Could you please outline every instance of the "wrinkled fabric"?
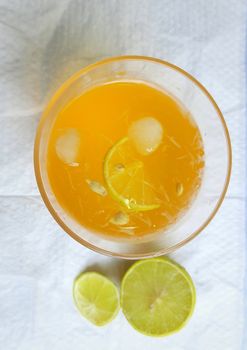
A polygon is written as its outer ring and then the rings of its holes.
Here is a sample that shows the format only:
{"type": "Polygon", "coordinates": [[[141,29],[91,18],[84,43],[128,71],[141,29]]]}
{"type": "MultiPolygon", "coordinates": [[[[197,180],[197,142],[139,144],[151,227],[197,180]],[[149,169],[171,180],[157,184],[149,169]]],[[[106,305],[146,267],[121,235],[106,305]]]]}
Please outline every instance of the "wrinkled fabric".
{"type": "Polygon", "coordinates": [[[2,0],[0,6],[0,221],[0,348],[11,350],[68,350],[73,349],[144,350],[238,350],[243,349],[244,319],[244,294],[245,240],[244,207],[246,198],[244,185],[245,173],[244,163],[246,146],[245,131],[245,57],[246,5],[243,0],[194,1],[166,0],[93,0],[13,1],[2,0]],[[186,70],[202,82],[215,98],[226,119],[232,140],[233,154],[233,166],[231,182],[225,201],[215,218],[199,237],[172,255],[178,262],[184,265],[194,279],[197,291],[197,303],[194,315],[188,325],[179,333],[168,338],[154,339],[142,336],[131,328],[121,313],[111,324],[102,328],[96,328],[83,319],[75,309],[72,300],[72,281],[78,273],[87,268],[101,271],[118,282],[130,263],[99,255],[83,247],[66,235],[50,216],[39,195],[34,176],[32,155],[35,130],[43,108],[58,86],[79,68],[105,57],[124,54],[133,54],[154,56],[171,62],[186,70]]]}

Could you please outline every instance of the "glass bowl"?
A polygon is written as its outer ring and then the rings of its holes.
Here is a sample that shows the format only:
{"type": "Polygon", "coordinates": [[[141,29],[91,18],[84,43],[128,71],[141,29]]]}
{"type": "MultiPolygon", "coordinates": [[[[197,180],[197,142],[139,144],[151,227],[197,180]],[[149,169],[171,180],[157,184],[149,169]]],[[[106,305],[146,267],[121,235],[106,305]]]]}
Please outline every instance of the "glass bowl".
{"type": "Polygon", "coordinates": [[[34,163],[37,182],[43,200],[52,215],[59,225],[72,237],[85,246],[102,254],[129,259],[135,259],[151,257],[167,254],[184,245],[197,236],[211,221],[222,203],[229,183],[231,168],[231,148],[229,134],[222,113],[214,100],[204,87],[194,78],[186,72],[172,64],[155,58],[135,56],[123,56],[106,59],[82,69],[63,84],[50,101],[44,112],[37,129],[34,152],[34,163]],[[51,128],[60,110],[72,100],[94,86],[115,81],[135,81],[147,83],[162,89],[172,95],[178,100],[190,111],[200,130],[203,139],[205,155],[205,166],[202,184],[196,197],[191,206],[182,218],[161,233],[148,235],[141,238],[116,238],[92,232],[79,224],[60,206],[52,192],[47,175],[46,162],[47,145],[51,128]]]}

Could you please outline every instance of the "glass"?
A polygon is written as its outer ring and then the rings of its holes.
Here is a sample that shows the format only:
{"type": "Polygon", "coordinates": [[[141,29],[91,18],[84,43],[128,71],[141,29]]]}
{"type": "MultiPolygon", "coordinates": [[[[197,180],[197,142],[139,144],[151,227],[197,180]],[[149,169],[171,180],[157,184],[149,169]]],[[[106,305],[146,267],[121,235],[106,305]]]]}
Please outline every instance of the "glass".
{"type": "Polygon", "coordinates": [[[167,62],[152,58],[135,56],[123,56],[107,59],[82,69],[61,86],[49,103],[44,112],[37,130],[34,153],[35,174],[40,192],[45,203],[51,214],[62,228],[76,240],[87,247],[104,254],[129,259],[136,259],[161,255],[169,253],[182,246],[198,235],[210,222],[219,208],[224,198],[229,183],[231,168],[231,148],[228,130],[220,109],[205,88],[189,74],[181,69],[167,62]],[[121,239],[94,233],[77,223],[58,203],[49,184],[46,165],[46,157],[49,134],[55,119],[61,109],[65,107],[70,100],[75,98],[94,86],[115,81],[135,81],[147,83],[162,89],[176,98],[190,111],[200,130],[204,142],[205,160],[205,166],[202,184],[192,205],[181,219],[163,232],[140,238],[132,238],[121,239]]]}

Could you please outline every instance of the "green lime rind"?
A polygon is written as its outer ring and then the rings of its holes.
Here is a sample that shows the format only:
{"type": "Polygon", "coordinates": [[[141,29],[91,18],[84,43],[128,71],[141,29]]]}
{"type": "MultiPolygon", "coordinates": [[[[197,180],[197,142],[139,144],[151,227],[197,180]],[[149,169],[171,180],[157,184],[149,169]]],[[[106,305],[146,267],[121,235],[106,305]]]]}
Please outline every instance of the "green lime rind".
{"type": "Polygon", "coordinates": [[[124,143],[128,141],[128,137],[124,137],[118,141],[110,148],[105,157],[103,165],[103,171],[104,177],[107,187],[108,192],[111,196],[112,198],[125,207],[129,210],[138,212],[141,211],[148,211],[156,209],[160,207],[160,204],[139,204],[135,202],[132,202],[127,198],[121,195],[112,185],[111,180],[111,176],[109,168],[109,164],[112,157],[115,152],[119,146],[123,145],[124,143]]]}
{"type": "Polygon", "coordinates": [[[118,289],[113,282],[106,277],[96,272],[86,272],[81,274],[74,280],[73,287],[73,297],[75,305],[80,314],[93,324],[97,326],[103,326],[107,324],[113,320],[117,315],[119,311],[120,307],[120,301],[118,289]]]}
{"type": "Polygon", "coordinates": [[[193,313],[196,302],[196,290],[193,282],[187,271],[181,266],[169,258],[165,257],[158,258],[152,258],[138,261],[131,266],[124,276],[122,281],[120,295],[120,304],[126,318],[132,327],[139,332],[145,335],[153,337],[164,337],[178,332],[187,324],[193,313]],[[152,322],[152,309],[145,310],[146,305],[150,294],[145,295],[146,291],[158,287],[159,281],[153,274],[153,281],[152,279],[153,269],[146,274],[141,275],[143,281],[139,287],[138,284],[138,271],[144,267],[150,270],[151,266],[154,262],[160,264],[163,269],[167,266],[168,270],[173,270],[173,277],[175,279],[170,286],[178,290],[177,295],[168,295],[167,299],[170,302],[162,305],[162,301],[157,309],[161,317],[156,319],[157,329],[154,328],[152,322]],[[179,314],[179,310],[177,310],[173,317],[172,309],[177,308],[177,304],[183,302],[183,318],[180,323],[176,322],[180,315],[179,314]],[[172,319],[170,324],[162,323],[162,318],[167,314],[171,314],[172,319]],[[129,285],[131,277],[134,277],[132,284],[133,284],[133,288],[129,285]],[[149,328],[142,325],[149,321],[149,328]],[[131,304],[135,310],[129,309],[131,304]],[[137,286],[139,291],[135,296],[137,286]],[[184,302],[179,296],[180,294],[182,298],[185,297],[184,302]],[[140,319],[138,322],[138,312],[140,315],[140,319]],[[184,290],[181,291],[181,287],[183,284],[184,290]],[[135,297],[136,299],[136,308],[135,306],[135,297]],[[175,281],[177,280],[177,288],[175,281]]]}

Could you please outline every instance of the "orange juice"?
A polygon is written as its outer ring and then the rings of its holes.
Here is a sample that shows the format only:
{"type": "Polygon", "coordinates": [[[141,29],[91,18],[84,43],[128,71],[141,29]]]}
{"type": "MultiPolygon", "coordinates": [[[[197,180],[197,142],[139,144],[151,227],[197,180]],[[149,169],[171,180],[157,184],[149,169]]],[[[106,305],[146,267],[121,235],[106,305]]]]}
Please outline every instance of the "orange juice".
{"type": "Polygon", "coordinates": [[[177,221],[191,204],[201,184],[204,164],[203,158],[204,154],[201,134],[190,113],[176,100],[165,92],[146,84],[126,81],[110,83],[94,87],[70,102],[58,115],[53,125],[48,144],[47,164],[48,176],[52,190],[61,206],[79,223],[92,231],[109,235],[127,237],[140,236],[164,230],[177,221]]]}

